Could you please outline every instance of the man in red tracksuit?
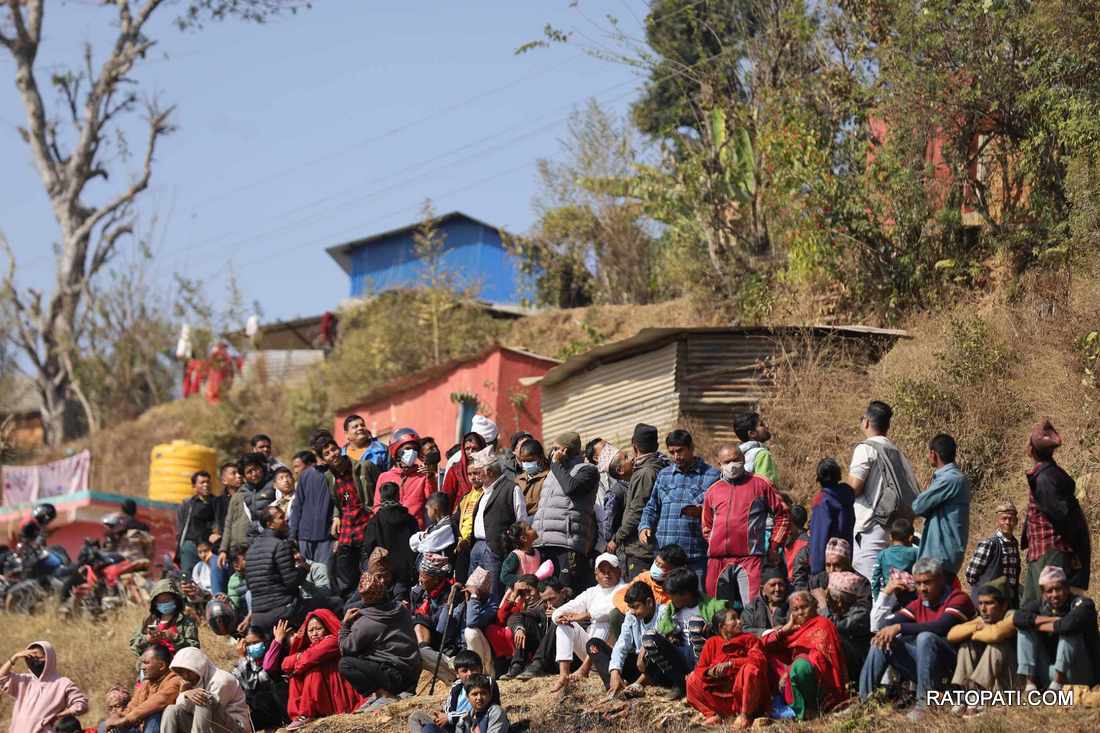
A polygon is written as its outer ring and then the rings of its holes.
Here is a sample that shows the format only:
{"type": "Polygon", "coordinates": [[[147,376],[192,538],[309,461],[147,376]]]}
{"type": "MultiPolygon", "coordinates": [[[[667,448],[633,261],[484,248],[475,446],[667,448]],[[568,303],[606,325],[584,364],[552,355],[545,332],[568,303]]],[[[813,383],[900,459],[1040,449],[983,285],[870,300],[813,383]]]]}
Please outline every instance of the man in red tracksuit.
{"type": "Polygon", "coordinates": [[[790,526],[788,509],[770,481],[763,477],[744,472],[744,456],[737,446],[725,446],[719,452],[721,479],[707,490],[703,504],[702,521],[703,533],[708,542],[708,560],[705,591],[711,596],[715,594],[720,573],[729,565],[740,565],[748,577],[747,597],[741,599],[747,606],[756,596],[765,555],[769,563],[778,564],[778,551],[785,541],[790,526]],[[772,532],[767,546],[766,521],[769,514],[774,516],[772,532]]]}

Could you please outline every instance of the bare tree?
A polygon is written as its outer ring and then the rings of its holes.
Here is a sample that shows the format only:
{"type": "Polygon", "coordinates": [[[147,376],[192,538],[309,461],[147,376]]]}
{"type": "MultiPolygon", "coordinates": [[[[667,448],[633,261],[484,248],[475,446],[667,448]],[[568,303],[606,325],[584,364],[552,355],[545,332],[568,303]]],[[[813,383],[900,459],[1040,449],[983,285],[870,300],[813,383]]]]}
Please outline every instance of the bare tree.
{"type": "Polygon", "coordinates": [[[164,0],[104,0],[104,12],[109,14],[115,38],[98,64],[90,44],[85,45],[80,67],[51,73],[49,83],[55,89],[57,102],[51,106],[46,103],[37,71],[47,0],[0,0],[0,47],[10,54],[15,68],[14,81],[27,118],[20,130],[44,187],[60,232],[56,248],[56,278],[52,293],[17,287],[14,254],[7,240],[0,236],[0,246],[8,258],[8,267],[0,283],[0,301],[9,322],[7,330],[14,347],[26,357],[37,385],[48,444],[57,446],[64,438],[65,402],[74,396],[83,408],[89,429],[94,431],[101,422],[81,383],[76,364],[87,316],[95,299],[94,277],[104,269],[123,240],[134,235],[136,199],[149,186],[158,143],[172,131],[173,106],[161,106],[153,96],[140,94],[132,73],[157,43],[146,32],[152,16],[173,3],[181,12],[176,22],[183,27],[231,15],[257,21],[281,9],[309,4],[271,0],[190,0],[182,4],[164,0]],[[144,121],[142,152],[134,167],[124,129],[141,116],[144,121]],[[95,203],[104,188],[114,189],[95,203]]]}

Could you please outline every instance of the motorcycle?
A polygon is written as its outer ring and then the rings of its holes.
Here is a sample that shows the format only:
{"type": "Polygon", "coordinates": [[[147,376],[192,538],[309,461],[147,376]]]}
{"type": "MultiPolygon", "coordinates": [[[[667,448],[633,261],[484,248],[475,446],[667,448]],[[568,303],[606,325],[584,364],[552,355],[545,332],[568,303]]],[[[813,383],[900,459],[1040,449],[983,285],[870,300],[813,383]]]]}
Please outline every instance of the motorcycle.
{"type": "Polygon", "coordinates": [[[71,588],[71,600],[61,608],[66,612],[83,613],[96,619],[105,613],[127,604],[145,605],[148,601],[144,578],[140,575],[149,569],[149,560],[130,560],[118,553],[104,550],[99,540],[86,539],[78,557],[77,584],[71,588]]]}
{"type": "Polygon", "coordinates": [[[8,612],[30,614],[38,610],[48,599],[56,594],[62,585],[65,569],[70,563],[67,551],[58,545],[44,547],[21,542],[15,549],[3,556],[0,568],[0,597],[4,609],[8,612]]]}

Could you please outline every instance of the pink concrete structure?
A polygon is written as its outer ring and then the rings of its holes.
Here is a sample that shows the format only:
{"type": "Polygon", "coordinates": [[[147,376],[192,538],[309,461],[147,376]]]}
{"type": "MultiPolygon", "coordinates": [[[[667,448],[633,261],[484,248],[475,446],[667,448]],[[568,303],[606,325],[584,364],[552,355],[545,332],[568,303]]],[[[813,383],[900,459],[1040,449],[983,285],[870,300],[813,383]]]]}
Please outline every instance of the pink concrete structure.
{"type": "Polygon", "coordinates": [[[526,386],[523,382],[530,378],[539,378],[560,362],[513,348],[496,345],[474,356],[455,360],[395,380],[365,396],[353,404],[338,410],[335,420],[334,433],[340,443],[344,443],[343,423],[346,415],[357,414],[364,418],[373,435],[385,443],[394,429],[411,427],[422,435],[434,437],[444,452],[457,442],[461,434],[469,430],[470,421],[475,412],[488,416],[497,423],[502,443],[517,431],[529,432],[541,440],[541,415],[540,392],[537,385],[526,386]]]}
{"type": "MultiPolygon", "coordinates": [[[[101,539],[106,535],[101,521],[106,515],[120,511],[122,501],[133,499],[138,507],[137,518],[149,525],[155,541],[154,563],[159,561],[163,553],[175,554],[175,517],[177,505],[136,496],[127,496],[94,491],[85,491],[47,499],[57,509],[57,517],[49,526],[48,543],[64,546],[74,561],[86,538],[101,539]]],[[[0,540],[14,546],[20,527],[29,520],[35,503],[0,507],[0,540]]]]}

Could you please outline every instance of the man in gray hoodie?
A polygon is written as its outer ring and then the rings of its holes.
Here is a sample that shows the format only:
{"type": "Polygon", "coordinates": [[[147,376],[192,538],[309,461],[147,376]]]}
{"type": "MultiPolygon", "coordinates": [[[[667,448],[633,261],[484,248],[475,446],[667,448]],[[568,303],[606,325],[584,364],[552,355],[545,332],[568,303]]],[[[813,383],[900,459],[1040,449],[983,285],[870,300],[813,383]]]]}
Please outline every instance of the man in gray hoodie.
{"type": "Polygon", "coordinates": [[[414,690],[421,668],[421,659],[410,613],[404,606],[386,599],[385,579],[381,574],[368,571],[362,574],[358,588],[362,607],[353,607],[346,611],[339,634],[340,653],[339,672],[364,697],[375,695],[380,699],[396,697],[399,693],[414,690]]]}

